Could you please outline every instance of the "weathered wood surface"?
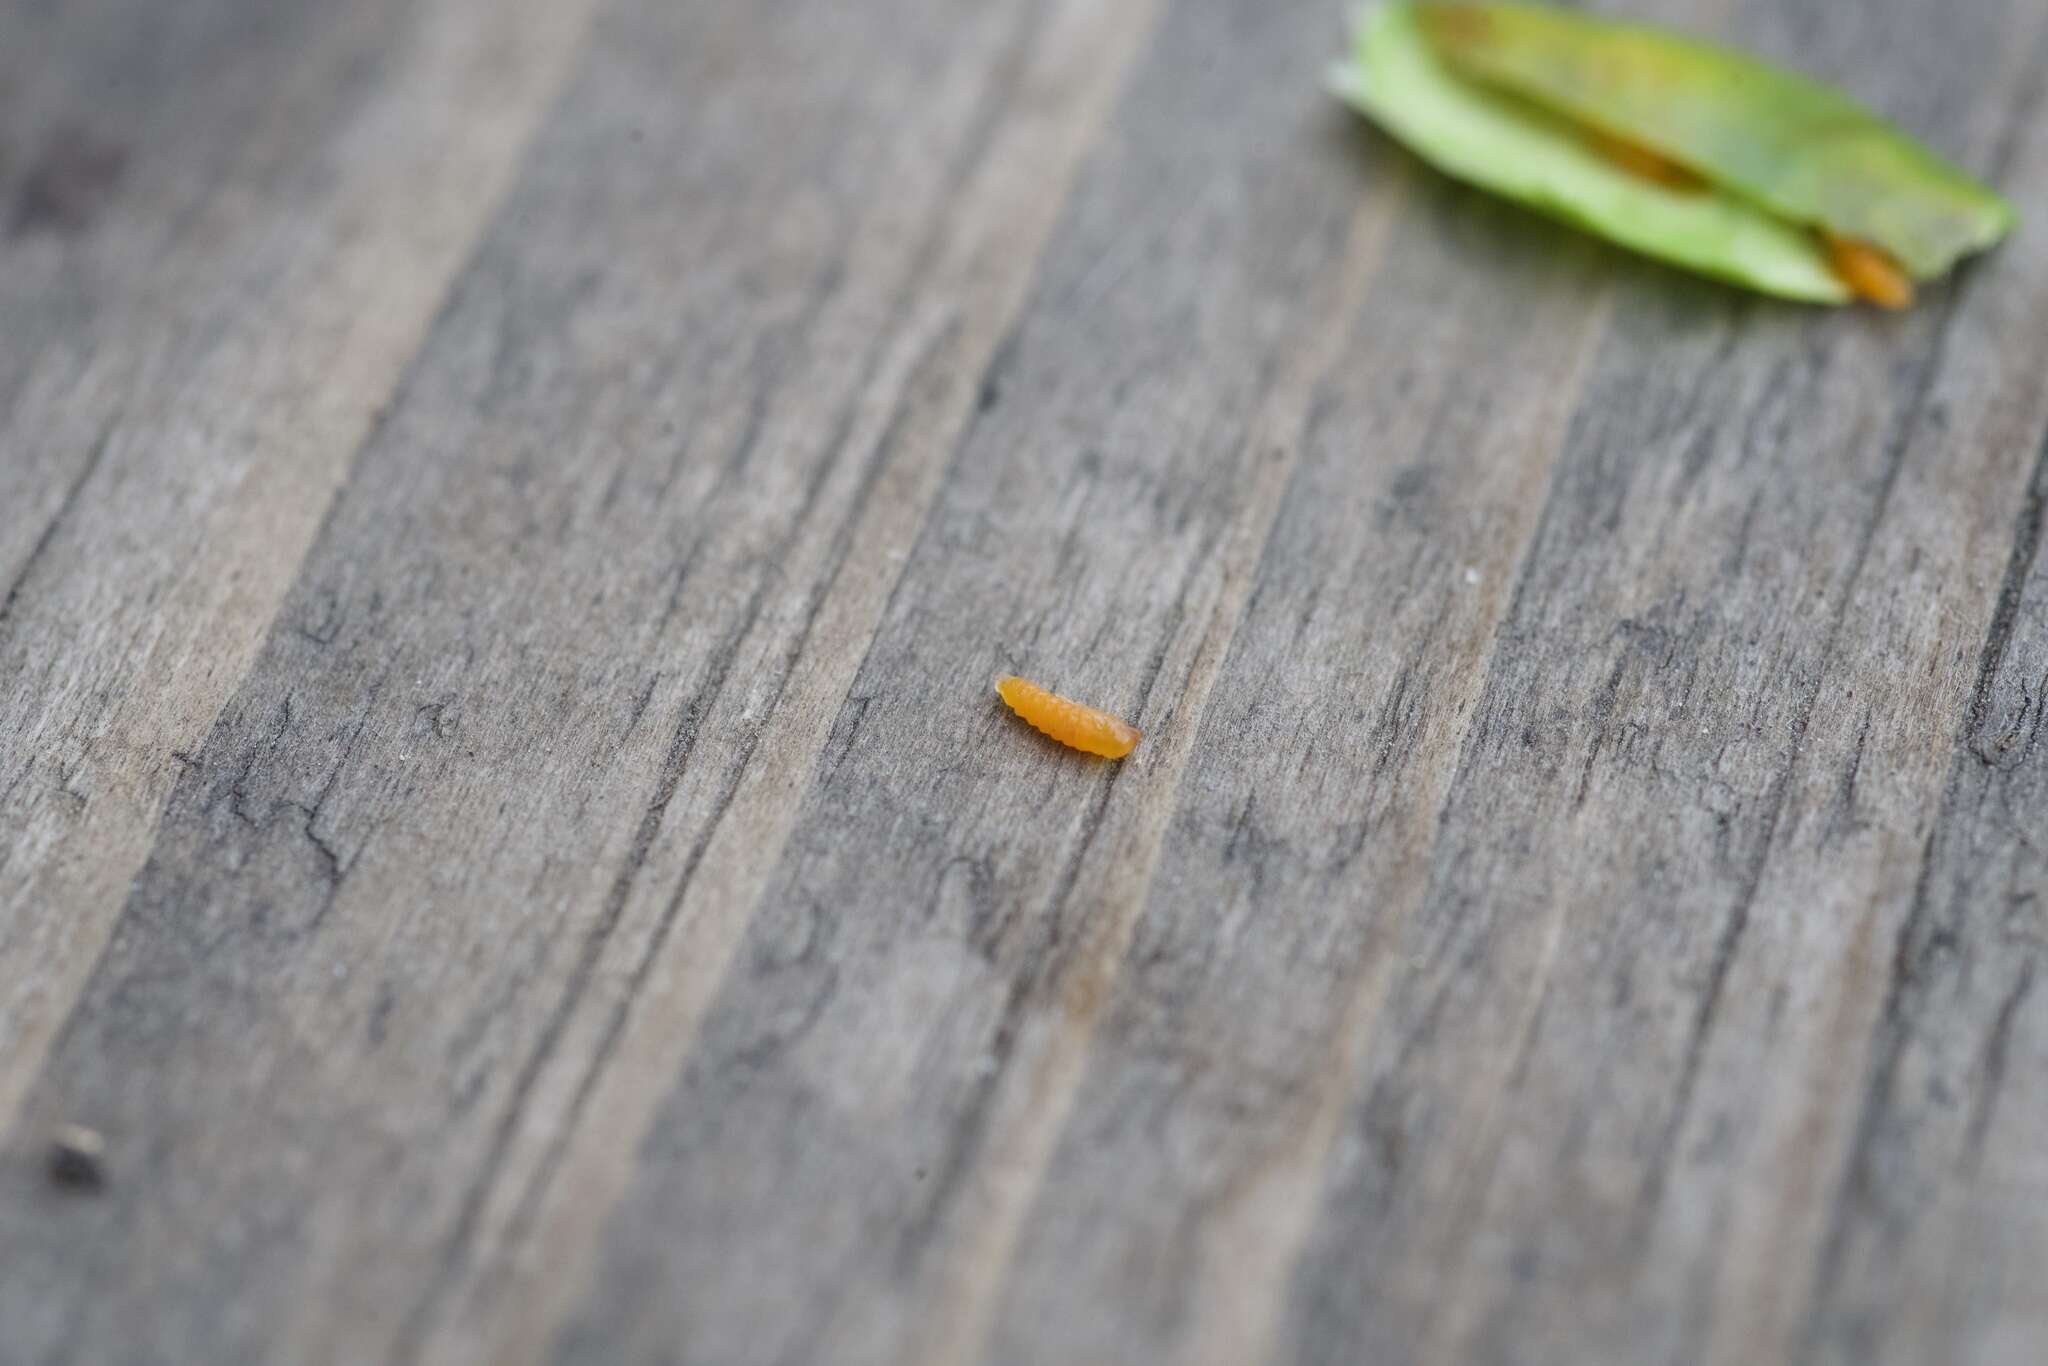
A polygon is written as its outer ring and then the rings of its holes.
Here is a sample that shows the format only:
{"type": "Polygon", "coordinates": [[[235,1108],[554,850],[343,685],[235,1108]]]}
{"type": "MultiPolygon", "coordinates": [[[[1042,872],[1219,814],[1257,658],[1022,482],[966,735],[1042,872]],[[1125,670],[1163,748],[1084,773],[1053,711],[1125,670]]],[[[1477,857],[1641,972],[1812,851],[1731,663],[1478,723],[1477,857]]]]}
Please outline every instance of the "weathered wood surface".
{"type": "Polygon", "coordinates": [[[2048,12],[2027,0],[1634,6],[1835,78],[2002,186],[2031,226],[1904,316],[1791,309],[1676,276],[1444,183],[1342,113],[1317,85],[1342,36],[1338,7],[1253,0],[782,0],[5,2],[0,36],[0,1362],[2036,1362],[2048,1328],[2048,385],[2048,12]],[[1117,709],[1149,733],[1118,767],[1058,751],[1005,715],[987,684],[1012,669],[1117,709]],[[107,1137],[105,1187],[60,1189],[45,1154],[67,1122],[107,1137]]]}

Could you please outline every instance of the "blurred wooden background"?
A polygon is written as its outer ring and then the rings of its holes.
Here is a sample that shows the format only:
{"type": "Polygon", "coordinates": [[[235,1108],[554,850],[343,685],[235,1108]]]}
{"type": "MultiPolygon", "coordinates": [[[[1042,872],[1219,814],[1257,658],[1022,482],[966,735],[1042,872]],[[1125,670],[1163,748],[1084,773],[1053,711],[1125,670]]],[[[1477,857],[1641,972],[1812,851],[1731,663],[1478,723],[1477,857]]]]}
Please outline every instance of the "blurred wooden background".
{"type": "Polygon", "coordinates": [[[1344,38],[1336,0],[0,0],[0,1362],[1361,1363],[2037,1363],[2048,1339],[2048,462],[2048,9],[2034,0],[1650,0],[1632,7],[1835,79],[2003,188],[2028,220],[2014,240],[1899,316],[1778,306],[1642,263],[1440,180],[1342,110],[1320,85],[1344,38]],[[1149,737],[1120,767],[1054,749],[1000,710],[989,680],[1012,669],[1131,717],[1149,737]],[[70,1123],[106,1140],[97,1191],[52,1180],[48,1145],[70,1123]]]}

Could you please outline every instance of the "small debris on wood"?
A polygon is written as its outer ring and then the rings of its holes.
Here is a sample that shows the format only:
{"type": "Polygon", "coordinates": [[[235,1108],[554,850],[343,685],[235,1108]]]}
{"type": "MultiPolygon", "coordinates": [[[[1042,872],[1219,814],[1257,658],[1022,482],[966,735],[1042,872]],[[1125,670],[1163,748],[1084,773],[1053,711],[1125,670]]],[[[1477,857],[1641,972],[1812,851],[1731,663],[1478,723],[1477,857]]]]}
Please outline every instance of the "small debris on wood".
{"type": "Polygon", "coordinates": [[[67,1124],[60,1127],[52,1137],[49,1155],[50,1176],[57,1184],[75,1190],[97,1190],[104,1186],[106,1179],[105,1157],[106,1145],[104,1137],[95,1130],[77,1124],[67,1124]]]}

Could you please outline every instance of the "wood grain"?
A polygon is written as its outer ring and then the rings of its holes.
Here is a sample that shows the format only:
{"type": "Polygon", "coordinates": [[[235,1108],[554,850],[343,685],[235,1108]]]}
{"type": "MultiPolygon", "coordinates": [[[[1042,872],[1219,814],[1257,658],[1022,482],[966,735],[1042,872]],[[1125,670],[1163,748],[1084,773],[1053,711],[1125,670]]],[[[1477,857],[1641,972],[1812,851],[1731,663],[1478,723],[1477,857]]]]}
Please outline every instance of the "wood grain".
{"type": "Polygon", "coordinates": [[[412,17],[385,3],[139,5],[108,3],[8,10],[8,127],[41,151],[13,187],[13,216],[0,257],[0,507],[0,773],[0,1067],[0,1130],[4,1130],[111,927],[164,801],[277,615],[280,599],[358,445],[373,426],[567,66],[586,14],[584,3],[450,4],[412,17]]]}
{"type": "Polygon", "coordinates": [[[1321,21],[1258,4],[1181,7],[1169,15],[1046,260],[1034,308],[1023,318],[858,676],[790,849],[679,1088],[649,1138],[639,1187],[627,1194],[597,1293],[566,1343],[566,1357],[603,1358],[621,1321],[636,1324],[638,1350],[685,1333],[718,1360],[945,1358],[974,1348],[988,1259],[999,1276],[1006,1219],[1030,1193],[1037,1124],[1057,1121],[1069,1019],[1083,1037],[1119,953],[1117,912],[1098,918],[1091,890],[1171,787],[1172,740],[1191,671],[1229,621],[1226,545],[1271,517],[1255,505],[1261,470],[1286,462],[1302,413],[1260,415],[1261,396],[1313,341],[1324,309],[1347,312],[1345,252],[1372,255],[1376,233],[1353,230],[1360,211],[1356,145],[1310,85],[1288,80],[1321,21]],[[1122,766],[1079,765],[1007,716],[990,685],[1011,669],[1111,706],[1153,736],[1122,766]],[[652,1223],[724,1224],[757,1206],[768,1260],[736,1264],[706,1243],[651,1261],[638,1252],[652,1223]],[[816,1135],[757,1160],[761,1133],[816,1135]],[[792,1002],[764,1018],[754,1000],[792,1002]],[[936,1294],[938,1321],[918,1321],[936,1294]]]}
{"type": "Polygon", "coordinates": [[[746,758],[710,806],[685,809],[693,842],[649,848],[657,872],[638,877],[621,908],[632,932],[608,934],[592,973],[596,980],[623,982],[624,990],[587,993],[563,1018],[562,1040],[534,1088],[562,1099],[531,1104],[507,1137],[489,1188],[479,1188],[473,1255],[458,1264],[440,1298],[432,1349],[486,1362],[536,1352],[588,1285],[604,1221],[632,1179],[635,1155],[673,1077],[690,1054],[698,1026],[768,880],[879,617],[949,465],[962,429],[991,395],[984,378],[1033,276],[1038,252],[1064,199],[1059,191],[1085,151],[1150,20],[1149,6],[1063,3],[1032,13],[1039,32],[1005,52],[1006,108],[994,113],[952,200],[941,204],[902,302],[893,358],[870,382],[853,427],[834,432],[860,460],[872,485],[854,516],[799,544],[823,578],[814,610],[794,637],[788,622],[767,621],[763,657],[788,669],[775,704],[760,710],[746,758]]]}
{"type": "MultiPolygon", "coordinates": [[[[1671,274],[1443,181],[1343,112],[1318,84],[1342,37],[1334,9],[1266,0],[871,0],[3,3],[0,88],[0,1366],[66,1362],[1903,1362],[2032,1363],[2048,1330],[2034,1273],[2048,1253],[2048,542],[2048,260],[2030,228],[1902,315],[1790,308],[1671,274]],[[989,685],[1010,670],[1116,710],[1148,733],[1119,765],[1064,752],[1015,722],[989,685]],[[69,1123],[106,1138],[102,1187],[54,1183],[46,1146],[69,1123]]],[[[1737,42],[1844,84],[2048,219],[2048,14],[2023,0],[1665,0],[1633,11],[1737,42]]]]}
{"type": "MultiPolygon", "coordinates": [[[[1969,678],[1950,671],[1981,643],[2000,549],[1964,534],[1959,505],[2010,508],[2042,419],[2017,376],[1961,343],[1976,278],[1938,305],[1891,327],[1852,315],[1795,315],[1749,305],[1712,321],[1665,310],[1629,318],[1599,367],[1503,633],[1525,647],[1501,652],[1462,755],[1425,907],[1397,952],[1409,965],[1380,1014],[1343,1147],[1325,1188],[1323,1226],[1296,1281],[1296,1356],[1341,1361],[1360,1338],[1429,1360],[1788,1359],[1801,1280],[1814,1264],[1812,1212],[1829,1201],[1838,1125],[1855,1108],[1840,1095],[1884,981],[1883,924],[1901,912],[1927,787],[1952,745],[1969,678]],[[1947,413],[2006,410],[2025,403],[2012,429],[1959,449],[1936,441],[1947,413]],[[1939,614],[1915,600],[1909,566],[1952,588],[1939,614]],[[1357,1268],[1394,1259],[1361,1294],[1357,1268]],[[1944,525],[1952,544],[1934,543],[1922,518],[1944,525]]],[[[1998,63],[1994,28],[1950,30],[1927,50],[2013,82],[1979,86],[2009,117],[1974,152],[1985,166],[2024,124],[2024,67],[1998,63]]],[[[1802,49],[1853,66],[1870,34],[1861,24],[1802,25],[1802,49]]],[[[1975,120],[1957,105],[1943,141],[1958,143],[1975,120]]]]}

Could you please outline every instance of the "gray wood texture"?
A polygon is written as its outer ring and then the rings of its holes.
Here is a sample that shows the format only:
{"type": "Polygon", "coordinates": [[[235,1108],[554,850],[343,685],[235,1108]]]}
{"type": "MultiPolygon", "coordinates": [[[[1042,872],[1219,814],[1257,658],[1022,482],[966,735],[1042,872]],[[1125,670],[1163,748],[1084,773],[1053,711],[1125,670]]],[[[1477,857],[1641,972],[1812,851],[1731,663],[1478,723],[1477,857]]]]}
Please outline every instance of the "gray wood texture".
{"type": "Polygon", "coordinates": [[[313,1362],[1040,1363],[2038,1363],[2048,1330],[2048,249],[2048,11],[2029,0],[1666,0],[1630,7],[1835,79],[2000,186],[2026,226],[1902,316],[1786,307],[1673,274],[1442,181],[1345,113],[1318,84],[1343,35],[1340,6],[1267,0],[202,0],[0,4],[0,1363],[313,1362]],[[989,686],[1010,670],[1111,708],[1148,732],[1121,765],[1066,753],[1014,722],[989,686]],[[100,1184],[51,1178],[50,1143],[73,1124],[105,1139],[100,1184]]]}

